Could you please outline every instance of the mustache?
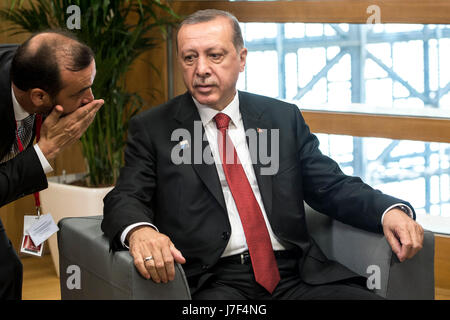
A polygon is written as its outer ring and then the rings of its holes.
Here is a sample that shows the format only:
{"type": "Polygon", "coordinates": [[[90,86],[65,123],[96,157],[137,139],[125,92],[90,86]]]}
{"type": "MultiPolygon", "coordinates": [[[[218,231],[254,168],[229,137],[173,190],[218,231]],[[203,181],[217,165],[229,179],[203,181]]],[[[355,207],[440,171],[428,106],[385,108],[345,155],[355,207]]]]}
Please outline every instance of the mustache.
{"type": "Polygon", "coordinates": [[[193,84],[194,87],[199,86],[217,86],[217,82],[215,80],[207,79],[194,79],[193,84]]]}

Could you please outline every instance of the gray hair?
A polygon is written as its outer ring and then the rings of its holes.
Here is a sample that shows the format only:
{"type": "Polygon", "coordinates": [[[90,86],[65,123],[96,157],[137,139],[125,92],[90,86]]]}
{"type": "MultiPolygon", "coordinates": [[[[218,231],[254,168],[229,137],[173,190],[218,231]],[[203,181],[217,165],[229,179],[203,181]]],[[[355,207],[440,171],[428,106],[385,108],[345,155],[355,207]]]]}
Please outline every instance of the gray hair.
{"type": "MultiPolygon", "coordinates": [[[[233,30],[233,43],[237,52],[244,47],[244,43],[242,34],[239,22],[236,17],[232,14],[226,11],[214,9],[206,9],[204,10],[200,10],[186,17],[181,23],[178,29],[178,31],[185,25],[191,25],[206,22],[212,21],[218,17],[223,17],[228,18],[231,23],[233,30]]],[[[177,45],[178,48],[178,42],[177,45]]]]}

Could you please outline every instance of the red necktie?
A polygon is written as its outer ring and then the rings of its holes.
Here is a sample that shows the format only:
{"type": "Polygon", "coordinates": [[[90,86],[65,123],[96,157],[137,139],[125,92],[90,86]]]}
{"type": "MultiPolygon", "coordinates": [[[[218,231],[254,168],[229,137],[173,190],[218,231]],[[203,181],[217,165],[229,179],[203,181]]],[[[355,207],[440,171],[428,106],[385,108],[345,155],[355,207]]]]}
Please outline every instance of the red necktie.
{"type": "Polygon", "coordinates": [[[219,151],[226,179],[236,205],[243,227],[255,276],[256,281],[269,292],[272,293],[280,280],[280,277],[269,235],[262,213],[240,161],[239,160],[235,149],[227,133],[230,118],[225,114],[219,112],[214,118],[217,127],[219,131],[218,138],[219,151]],[[227,146],[230,150],[227,153],[227,146]]]}

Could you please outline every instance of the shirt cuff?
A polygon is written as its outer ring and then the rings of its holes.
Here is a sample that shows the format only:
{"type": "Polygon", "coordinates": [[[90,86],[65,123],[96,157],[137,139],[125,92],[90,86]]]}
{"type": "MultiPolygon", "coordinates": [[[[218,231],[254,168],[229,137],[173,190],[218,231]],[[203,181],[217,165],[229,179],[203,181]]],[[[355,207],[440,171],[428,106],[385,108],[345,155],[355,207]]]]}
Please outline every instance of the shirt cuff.
{"type": "Polygon", "coordinates": [[[128,234],[132,229],[142,225],[147,225],[153,228],[157,231],[159,232],[157,228],[152,224],[144,222],[140,222],[142,223],[138,223],[132,224],[125,228],[121,235],[120,239],[121,243],[125,248],[129,249],[129,247],[126,243],[126,238],[128,234]]]}
{"type": "Polygon", "coordinates": [[[36,145],[35,143],[34,148],[37,154],[45,174],[49,173],[53,171],[53,169],[43,154],[40,148],[39,147],[37,143],[36,145]]]}
{"type": "Polygon", "coordinates": [[[408,206],[402,203],[397,203],[387,208],[384,212],[381,218],[381,222],[382,226],[383,224],[384,215],[390,210],[397,207],[399,209],[409,215],[409,217],[413,219],[413,213],[412,209],[408,206]]]}

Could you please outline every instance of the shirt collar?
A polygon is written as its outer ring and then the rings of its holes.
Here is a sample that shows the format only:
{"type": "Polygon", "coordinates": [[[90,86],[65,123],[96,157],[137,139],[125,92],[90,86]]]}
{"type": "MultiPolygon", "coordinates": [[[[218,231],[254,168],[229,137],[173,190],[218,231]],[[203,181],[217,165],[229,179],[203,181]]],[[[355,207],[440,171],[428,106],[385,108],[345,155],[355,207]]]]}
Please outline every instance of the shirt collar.
{"type": "Polygon", "coordinates": [[[212,121],[216,114],[220,112],[226,114],[231,118],[231,121],[236,127],[239,122],[241,118],[241,115],[239,109],[239,95],[237,90],[236,93],[232,101],[221,111],[212,108],[206,105],[201,104],[193,97],[192,97],[195,104],[198,110],[201,119],[204,126],[208,125],[210,121],[212,121]]]}
{"type": "Polygon", "coordinates": [[[26,111],[23,108],[18,102],[15,96],[13,89],[11,85],[12,99],[12,101],[14,110],[15,120],[18,121],[22,120],[29,116],[30,114],[26,111]]]}

